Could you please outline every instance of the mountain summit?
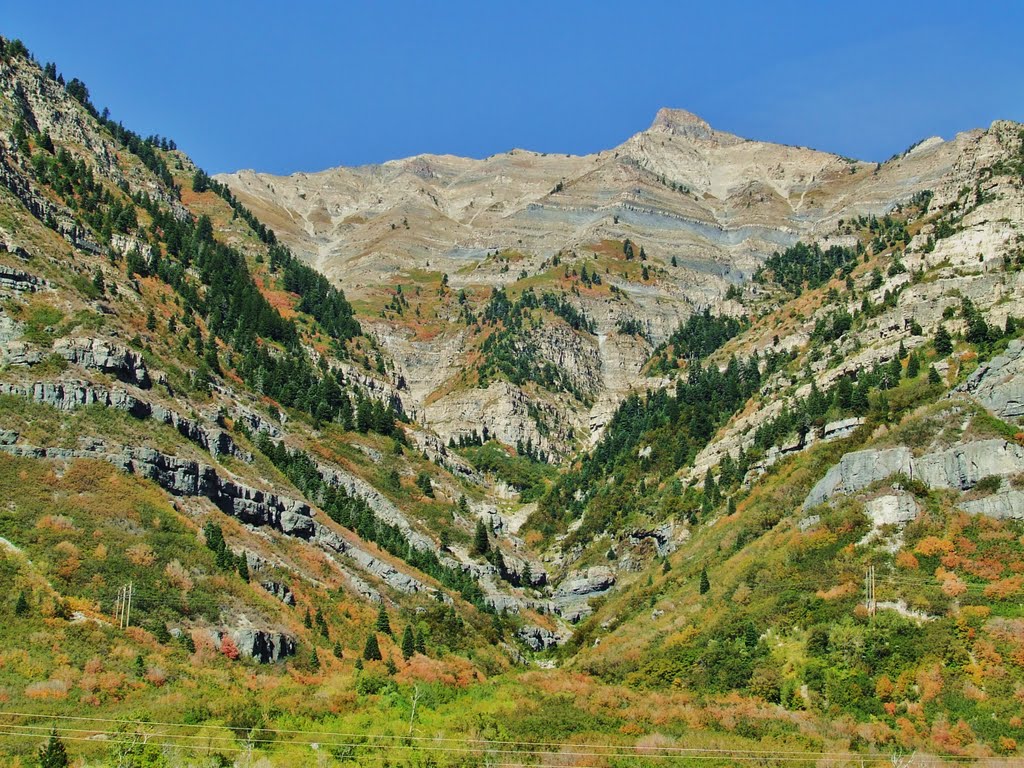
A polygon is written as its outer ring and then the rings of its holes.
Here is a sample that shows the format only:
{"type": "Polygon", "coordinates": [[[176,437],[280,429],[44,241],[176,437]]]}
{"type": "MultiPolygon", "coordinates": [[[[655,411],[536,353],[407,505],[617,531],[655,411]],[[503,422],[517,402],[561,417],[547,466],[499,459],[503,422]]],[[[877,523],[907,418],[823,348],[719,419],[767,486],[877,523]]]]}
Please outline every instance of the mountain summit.
{"type": "Polygon", "coordinates": [[[713,138],[717,134],[706,121],[694,114],[683,109],[661,108],[657,113],[653,122],[648,130],[652,132],[659,132],[668,133],[672,135],[705,140],[713,138]]]}

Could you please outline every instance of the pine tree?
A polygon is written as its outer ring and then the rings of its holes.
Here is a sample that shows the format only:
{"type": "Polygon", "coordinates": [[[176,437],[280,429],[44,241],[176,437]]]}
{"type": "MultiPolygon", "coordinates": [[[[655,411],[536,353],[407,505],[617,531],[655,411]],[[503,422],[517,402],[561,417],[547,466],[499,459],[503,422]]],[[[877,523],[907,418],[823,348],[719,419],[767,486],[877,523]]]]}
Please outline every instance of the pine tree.
{"type": "Polygon", "coordinates": [[[706,594],[710,589],[710,584],[706,569],[707,568],[702,568],[700,575],[699,589],[699,593],[702,595],[706,594]]]}
{"type": "Polygon", "coordinates": [[[908,363],[906,375],[908,379],[914,379],[919,375],[920,369],[920,360],[916,352],[911,354],[908,363]]]}
{"type": "Polygon", "coordinates": [[[312,615],[309,609],[307,608],[304,618],[303,623],[306,629],[312,629],[313,625],[312,615]]]}
{"type": "Polygon", "coordinates": [[[40,768],[66,768],[69,764],[68,756],[64,745],[58,736],[54,727],[47,742],[40,750],[38,758],[40,768]]]}
{"type": "Polygon", "coordinates": [[[329,639],[329,629],[322,609],[318,608],[315,619],[315,624],[320,632],[324,637],[329,639]]]}
{"type": "Polygon", "coordinates": [[[426,641],[424,632],[422,628],[418,628],[415,634],[415,651],[420,654],[426,655],[426,641]]]}
{"type": "Polygon", "coordinates": [[[757,631],[752,623],[747,623],[745,630],[744,637],[745,644],[748,649],[752,649],[757,645],[759,637],[757,631]]]}
{"type": "Polygon", "coordinates": [[[379,607],[378,615],[375,624],[375,630],[391,636],[392,631],[384,602],[381,600],[379,607]]]}
{"type": "Polygon", "coordinates": [[[339,642],[335,642],[333,649],[333,654],[337,660],[343,660],[343,651],[342,647],[339,642]]]}
{"type": "Polygon", "coordinates": [[[408,661],[415,652],[415,640],[411,625],[406,625],[402,638],[401,646],[403,658],[408,661]]]}
{"type": "Polygon", "coordinates": [[[485,555],[489,550],[489,541],[487,529],[483,521],[478,519],[476,526],[474,538],[473,554],[478,555],[485,555]]]}
{"type": "Polygon", "coordinates": [[[385,667],[388,675],[392,676],[396,674],[398,670],[396,665],[393,659],[389,656],[386,662],[385,667]]]}
{"type": "Polygon", "coordinates": [[[25,592],[21,591],[19,594],[15,604],[15,614],[18,616],[24,616],[28,614],[30,610],[30,607],[25,592]]]}
{"type": "Polygon", "coordinates": [[[953,350],[953,346],[951,337],[944,325],[940,324],[936,332],[933,343],[936,353],[941,357],[947,357],[953,350]]]}
{"type": "Polygon", "coordinates": [[[320,669],[321,665],[318,653],[316,647],[313,647],[310,658],[310,668],[315,671],[317,671],[320,669]]]}
{"type": "Polygon", "coordinates": [[[929,366],[928,377],[928,383],[931,385],[936,385],[941,383],[941,378],[934,366],[929,366]]]}
{"type": "Polygon", "coordinates": [[[156,330],[156,319],[154,311],[152,309],[148,312],[146,323],[146,327],[148,331],[152,332],[156,330]]]}
{"type": "Polygon", "coordinates": [[[250,576],[246,554],[243,552],[238,555],[237,562],[237,570],[238,574],[243,580],[247,582],[250,580],[250,576]]]}
{"type": "Polygon", "coordinates": [[[375,633],[371,633],[368,637],[363,653],[363,659],[370,661],[378,661],[382,659],[382,657],[375,633]]]}

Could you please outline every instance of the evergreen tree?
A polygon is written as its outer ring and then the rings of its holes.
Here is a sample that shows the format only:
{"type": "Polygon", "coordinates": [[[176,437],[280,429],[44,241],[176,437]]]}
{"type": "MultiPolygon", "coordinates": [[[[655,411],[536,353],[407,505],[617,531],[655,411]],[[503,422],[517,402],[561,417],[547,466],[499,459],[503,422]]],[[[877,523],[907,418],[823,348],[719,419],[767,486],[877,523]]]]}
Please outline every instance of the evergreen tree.
{"type": "Polygon", "coordinates": [[[928,377],[928,383],[931,385],[936,385],[941,383],[941,378],[934,366],[929,366],[928,377]]]}
{"type": "Polygon", "coordinates": [[[474,539],[473,554],[478,555],[485,555],[489,550],[489,541],[487,529],[483,521],[478,520],[476,525],[474,539]]]}
{"type": "Polygon", "coordinates": [[[408,661],[415,652],[415,640],[411,625],[406,625],[402,638],[401,646],[403,658],[408,661]]]}
{"type": "Polygon", "coordinates": [[[425,635],[421,627],[415,632],[415,651],[420,654],[426,655],[426,644],[425,635]]]}
{"type": "Polygon", "coordinates": [[[343,650],[339,640],[334,645],[333,650],[333,654],[337,660],[343,660],[343,650]]]}
{"type": "Polygon", "coordinates": [[[156,330],[156,319],[154,311],[151,309],[147,316],[146,327],[148,331],[152,332],[156,330]]]}
{"type": "Polygon", "coordinates": [[[237,570],[238,574],[243,580],[247,582],[250,580],[250,576],[246,554],[243,552],[238,555],[237,562],[237,570]]]}
{"type": "Polygon", "coordinates": [[[953,346],[951,337],[944,325],[940,324],[935,334],[933,343],[936,353],[941,357],[947,357],[953,350],[953,346]]]}
{"type": "Polygon", "coordinates": [[[304,618],[303,622],[306,629],[312,629],[313,625],[312,616],[310,611],[307,607],[304,618]]]}
{"type": "Polygon", "coordinates": [[[313,647],[310,658],[310,668],[315,671],[320,670],[321,666],[318,653],[316,647],[313,647]]]}
{"type": "Polygon", "coordinates": [[[101,270],[97,268],[94,273],[92,284],[94,288],[99,295],[105,295],[105,281],[101,270]]]}
{"type": "Polygon", "coordinates": [[[421,471],[417,476],[416,481],[415,480],[417,486],[424,495],[429,498],[433,498],[434,494],[430,476],[425,471],[421,471]]]}
{"type": "Polygon", "coordinates": [[[371,633],[368,637],[363,652],[363,659],[370,661],[378,661],[382,660],[382,657],[377,639],[375,633],[371,633]]]}
{"type": "Polygon", "coordinates": [[[914,379],[920,374],[920,360],[916,352],[911,354],[908,363],[906,375],[908,379],[914,379]]]}
{"type": "Polygon", "coordinates": [[[322,636],[329,639],[329,629],[322,609],[318,609],[315,618],[315,623],[322,636]]]}
{"type": "Polygon", "coordinates": [[[699,588],[699,593],[702,595],[706,594],[710,589],[710,584],[706,569],[707,568],[702,568],[700,575],[699,588]]]}
{"type": "Polygon", "coordinates": [[[397,673],[397,666],[392,658],[391,659],[390,655],[386,662],[385,667],[388,675],[392,676],[397,673]]]}
{"type": "Polygon", "coordinates": [[[69,759],[64,745],[58,736],[55,728],[53,728],[47,742],[40,750],[38,758],[40,768],[66,768],[69,764],[69,759]]]}
{"type": "Polygon", "coordinates": [[[25,616],[29,613],[30,609],[25,592],[21,591],[19,594],[15,604],[15,614],[18,616],[25,616]]]}
{"type": "Polygon", "coordinates": [[[391,636],[392,631],[384,602],[382,600],[379,605],[378,615],[375,622],[375,630],[391,636]]]}

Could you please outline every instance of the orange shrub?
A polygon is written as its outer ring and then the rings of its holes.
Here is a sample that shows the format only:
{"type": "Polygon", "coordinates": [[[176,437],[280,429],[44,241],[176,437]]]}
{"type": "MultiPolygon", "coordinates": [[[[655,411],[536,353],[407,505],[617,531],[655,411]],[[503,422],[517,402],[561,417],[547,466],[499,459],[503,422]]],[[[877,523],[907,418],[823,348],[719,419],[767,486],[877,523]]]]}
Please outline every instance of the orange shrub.
{"type": "Polygon", "coordinates": [[[898,553],[895,559],[896,567],[907,570],[917,570],[919,567],[919,563],[916,557],[910,552],[903,550],[898,553]]]}
{"type": "Polygon", "coordinates": [[[954,549],[952,543],[934,536],[927,536],[920,541],[914,551],[925,556],[931,556],[951,553],[954,549]]]}

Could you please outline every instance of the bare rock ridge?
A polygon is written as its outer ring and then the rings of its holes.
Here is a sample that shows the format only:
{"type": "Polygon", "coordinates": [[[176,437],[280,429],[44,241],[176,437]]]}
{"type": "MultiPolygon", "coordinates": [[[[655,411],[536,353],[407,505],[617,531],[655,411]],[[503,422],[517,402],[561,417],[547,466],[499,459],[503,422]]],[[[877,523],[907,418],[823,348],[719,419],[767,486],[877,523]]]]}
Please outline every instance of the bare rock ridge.
{"type": "Polygon", "coordinates": [[[965,133],[950,141],[928,140],[885,164],[861,162],[826,152],[744,139],[714,128],[685,109],[661,109],[649,127],[614,148],[583,157],[514,150],[478,160],[429,154],[374,165],[279,176],[243,171],[218,177],[297,253],[343,287],[362,309],[361,322],[395,364],[389,375],[405,408],[446,440],[483,427],[507,444],[530,440],[554,457],[566,456],[595,438],[626,393],[651,386],[641,371],[652,345],[660,343],[697,307],[732,314],[740,309],[722,298],[729,286],[747,279],[769,253],[799,241],[832,238],[839,220],[860,215],[885,214],[920,190],[949,190],[992,149],[984,131],[965,133]],[[584,398],[556,397],[528,385],[466,384],[460,376],[478,355],[473,338],[455,312],[426,303],[424,309],[439,327],[421,335],[405,319],[375,309],[391,300],[397,283],[415,286],[445,274],[451,288],[480,296],[526,278],[545,290],[559,278],[550,265],[556,253],[575,269],[625,239],[644,246],[650,277],[606,275],[612,295],[566,291],[567,301],[594,321],[595,336],[553,328],[532,334],[543,359],[553,361],[584,398]],[[642,322],[646,337],[622,333],[623,323],[642,322]],[[510,254],[508,263],[494,254],[510,254]]]}

